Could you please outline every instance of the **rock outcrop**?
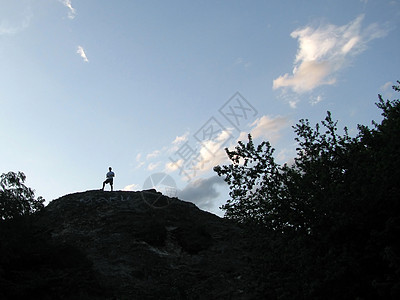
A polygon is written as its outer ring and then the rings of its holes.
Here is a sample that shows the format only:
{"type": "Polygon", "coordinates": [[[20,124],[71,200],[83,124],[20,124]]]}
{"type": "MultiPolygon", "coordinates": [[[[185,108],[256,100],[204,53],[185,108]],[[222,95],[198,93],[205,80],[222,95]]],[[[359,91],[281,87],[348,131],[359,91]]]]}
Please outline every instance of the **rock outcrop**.
{"type": "Polygon", "coordinates": [[[68,252],[75,251],[81,255],[90,272],[89,281],[93,289],[99,289],[96,295],[97,299],[252,299],[245,277],[251,272],[249,261],[251,256],[246,252],[246,243],[241,230],[234,224],[213,214],[201,210],[191,203],[164,196],[154,190],[138,192],[117,191],[113,192],[91,191],[67,195],[53,201],[39,214],[35,216],[36,232],[45,232],[53,245],[57,245],[59,250],[68,252]]]}

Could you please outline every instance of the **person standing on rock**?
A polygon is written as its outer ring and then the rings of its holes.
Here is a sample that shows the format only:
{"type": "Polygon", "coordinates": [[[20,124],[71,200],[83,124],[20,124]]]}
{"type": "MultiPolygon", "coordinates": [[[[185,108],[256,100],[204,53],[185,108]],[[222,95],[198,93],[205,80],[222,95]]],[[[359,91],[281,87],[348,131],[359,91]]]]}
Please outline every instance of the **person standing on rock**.
{"type": "Polygon", "coordinates": [[[106,179],[103,183],[102,191],[104,191],[104,188],[107,183],[109,183],[111,187],[111,191],[113,191],[113,177],[115,177],[115,173],[113,172],[111,167],[109,167],[109,173],[108,171],[106,175],[106,179]]]}

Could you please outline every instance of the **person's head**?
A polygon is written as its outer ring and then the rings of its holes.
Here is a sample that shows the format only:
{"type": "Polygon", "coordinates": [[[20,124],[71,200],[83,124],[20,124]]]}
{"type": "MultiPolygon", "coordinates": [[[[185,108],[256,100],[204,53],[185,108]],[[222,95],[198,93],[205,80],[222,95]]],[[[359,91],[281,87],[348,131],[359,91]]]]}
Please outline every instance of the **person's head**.
{"type": "Polygon", "coordinates": [[[113,170],[111,169],[113,168],[109,167],[109,171],[113,170]]]}

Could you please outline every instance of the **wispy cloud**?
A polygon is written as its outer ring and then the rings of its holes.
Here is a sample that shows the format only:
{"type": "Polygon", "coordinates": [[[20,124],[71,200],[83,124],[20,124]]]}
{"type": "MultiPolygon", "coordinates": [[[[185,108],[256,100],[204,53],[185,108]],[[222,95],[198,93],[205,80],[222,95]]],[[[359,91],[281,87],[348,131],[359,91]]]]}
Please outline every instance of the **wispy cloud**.
{"type": "Polygon", "coordinates": [[[164,164],[164,172],[168,173],[189,168],[188,173],[194,176],[189,178],[193,180],[205,174],[214,168],[214,166],[224,164],[229,162],[225,149],[226,148],[231,148],[237,145],[237,140],[247,141],[247,134],[250,132],[254,139],[260,138],[269,140],[271,142],[275,142],[280,138],[282,130],[289,127],[291,125],[290,121],[287,117],[279,116],[268,116],[264,115],[249,125],[248,131],[240,133],[240,136],[235,136],[233,128],[227,128],[221,131],[216,135],[209,139],[201,141],[201,142],[192,147],[196,149],[196,158],[190,162],[190,166],[186,167],[189,163],[180,157],[174,162],[169,161],[164,164]]]}
{"type": "Polygon", "coordinates": [[[160,162],[156,162],[158,163],[150,163],[147,168],[149,171],[154,171],[160,164],[160,162]]]}
{"type": "Polygon", "coordinates": [[[329,24],[320,26],[316,28],[309,26],[297,29],[291,33],[291,37],[297,39],[299,47],[297,53],[294,63],[292,74],[287,73],[273,80],[273,89],[284,88],[289,88],[298,93],[310,91],[321,85],[333,85],[336,81],[336,76],[337,72],[347,66],[351,57],[361,53],[367,48],[367,45],[371,40],[385,36],[387,31],[381,28],[376,24],[372,24],[365,28],[361,28],[364,15],[360,15],[354,20],[346,25],[340,26],[329,24]]]}
{"type": "Polygon", "coordinates": [[[251,65],[252,64],[248,61],[247,61],[240,57],[236,58],[236,59],[234,63],[235,66],[242,66],[246,69],[250,67],[251,65]]]}
{"type": "Polygon", "coordinates": [[[170,153],[177,151],[181,145],[182,144],[188,140],[189,132],[190,131],[186,131],[183,135],[179,136],[176,136],[176,137],[172,143],[172,145],[168,150],[169,154],[170,153]]]}
{"type": "Polygon", "coordinates": [[[380,89],[383,91],[391,90],[393,85],[393,82],[389,81],[382,85],[380,89]]]}
{"type": "Polygon", "coordinates": [[[72,6],[71,0],[60,0],[63,5],[69,9],[68,14],[68,18],[70,19],[74,19],[76,15],[76,11],[72,6]]]}
{"type": "MultiPolygon", "coordinates": [[[[220,132],[211,139],[200,142],[192,147],[196,148],[199,154],[193,167],[194,174],[189,169],[185,169],[186,165],[185,159],[179,159],[174,162],[166,162],[164,172],[169,173],[183,169],[193,176],[185,188],[177,193],[180,199],[191,201],[203,209],[211,211],[216,209],[220,204],[220,190],[227,186],[223,179],[217,176],[213,176],[204,178],[216,165],[226,164],[230,163],[225,150],[226,147],[231,148],[237,145],[237,140],[239,140],[244,133],[235,139],[235,130],[231,127],[220,132]]],[[[290,121],[287,117],[281,116],[262,116],[249,125],[249,131],[254,138],[267,139],[271,141],[275,141],[279,139],[283,130],[290,126],[290,121]]],[[[285,158],[283,152],[280,158],[285,158]]],[[[183,174],[181,179],[187,179],[183,174]]]]}
{"type": "Polygon", "coordinates": [[[85,62],[89,62],[89,61],[84,50],[82,46],[78,46],[77,49],[77,54],[79,54],[84,61],[85,62]]]}
{"type": "Polygon", "coordinates": [[[25,29],[29,27],[33,15],[31,11],[30,6],[25,6],[17,5],[14,9],[10,9],[10,11],[6,11],[6,15],[5,13],[6,18],[2,18],[0,22],[0,35],[13,35],[17,34],[25,29]]]}
{"type": "MultiPolygon", "coordinates": [[[[237,142],[232,139],[232,129],[227,129],[222,131],[211,139],[205,140],[199,142],[193,146],[196,150],[194,154],[193,161],[187,162],[189,161],[179,157],[173,161],[169,161],[164,164],[164,169],[163,171],[168,173],[184,169],[191,169],[187,171],[194,177],[189,176],[190,180],[194,179],[208,171],[212,170],[214,166],[226,162],[227,158],[224,148],[233,146],[225,143],[229,140],[233,142],[237,142]]],[[[177,151],[177,150],[175,140],[168,152],[177,151]]],[[[187,142],[187,138],[181,141],[183,142],[187,142]]]]}
{"type": "Polygon", "coordinates": [[[323,97],[320,95],[316,96],[314,96],[310,97],[310,101],[309,101],[312,106],[313,106],[317,104],[323,100],[323,97]]]}
{"type": "Polygon", "coordinates": [[[395,97],[394,94],[395,94],[393,88],[394,85],[393,82],[389,81],[390,82],[387,82],[380,87],[381,92],[381,96],[382,94],[383,98],[387,98],[387,99],[395,97]]]}
{"type": "Polygon", "coordinates": [[[146,158],[147,160],[158,157],[160,155],[161,151],[157,150],[153,151],[153,152],[146,155],[146,158]]]}
{"type": "Polygon", "coordinates": [[[136,164],[137,162],[135,169],[138,169],[142,167],[145,163],[145,161],[142,161],[142,153],[138,153],[136,156],[136,164]]]}

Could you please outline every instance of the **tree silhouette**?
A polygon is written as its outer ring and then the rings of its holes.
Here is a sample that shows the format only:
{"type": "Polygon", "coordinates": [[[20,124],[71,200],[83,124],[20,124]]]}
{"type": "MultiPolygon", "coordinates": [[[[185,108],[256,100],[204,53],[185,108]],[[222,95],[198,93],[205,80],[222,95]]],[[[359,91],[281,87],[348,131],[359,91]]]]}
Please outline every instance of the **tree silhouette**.
{"type": "MultiPolygon", "coordinates": [[[[400,105],[399,100],[385,101],[380,94],[377,106],[382,110],[383,121],[379,124],[373,121],[374,128],[358,125],[359,132],[356,137],[350,137],[345,127],[343,135],[338,134],[337,123],[328,111],[326,118],[313,128],[308,121],[303,119],[293,127],[297,137],[297,156],[292,164],[277,165],[273,156],[274,150],[267,140],[256,146],[249,134],[247,144],[240,142],[233,150],[225,149],[232,164],[213,168],[218,175],[223,177],[230,187],[230,199],[222,206],[226,217],[250,226],[252,232],[260,232],[253,246],[261,251],[258,276],[259,284],[274,298],[377,298],[388,299],[400,296],[400,253],[396,237],[400,236],[400,105]]],[[[400,91],[399,86],[394,86],[394,91],[400,91]]]]}
{"type": "Polygon", "coordinates": [[[11,219],[19,216],[28,215],[43,208],[43,204],[45,200],[41,197],[35,198],[35,194],[34,190],[24,185],[27,176],[22,172],[15,173],[13,172],[9,172],[7,173],[3,173],[0,177],[0,220],[11,219]]]}

